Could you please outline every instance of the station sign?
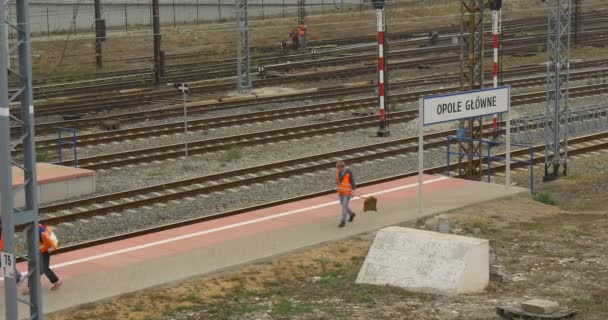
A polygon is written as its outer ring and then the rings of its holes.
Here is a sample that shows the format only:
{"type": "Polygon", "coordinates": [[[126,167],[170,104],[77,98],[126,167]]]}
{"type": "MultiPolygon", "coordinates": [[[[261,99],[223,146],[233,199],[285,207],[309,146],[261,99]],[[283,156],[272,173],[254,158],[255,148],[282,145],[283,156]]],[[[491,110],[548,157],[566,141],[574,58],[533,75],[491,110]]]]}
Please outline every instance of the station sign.
{"type": "Polygon", "coordinates": [[[476,90],[459,93],[446,94],[421,98],[422,114],[422,123],[424,126],[469,118],[508,112],[510,107],[510,87],[495,88],[476,90]]]}

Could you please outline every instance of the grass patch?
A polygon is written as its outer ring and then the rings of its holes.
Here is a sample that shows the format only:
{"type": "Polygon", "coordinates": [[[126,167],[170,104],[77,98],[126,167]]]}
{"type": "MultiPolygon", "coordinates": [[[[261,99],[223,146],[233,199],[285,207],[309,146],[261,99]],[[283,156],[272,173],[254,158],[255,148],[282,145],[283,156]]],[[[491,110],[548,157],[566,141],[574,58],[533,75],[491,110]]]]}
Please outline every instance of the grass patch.
{"type": "Polygon", "coordinates": [[[257,105],[255,108],[256,111],[260,111],[261,112],[266,111],[272,109],[269,106],[257,105]]]}
{"type": "Polygon", "coordinates": [[[40,152],[36,152],[36,162],[48,162],[50,158],[50,155],[48,151],[42,151],[40,152]]]}
{"type": "Polygon", "coordinates": [[[228,161],[228,162],[237,160],[242,158],[242,148],[238,147],[232,147],[228,149],[225,156],[225,160],[228,161]]]}
{"type": "Polygon", "coordinates": [[[550,194],[542,192],[534,195],[534,200],[538,201],[544,204],[551,205],[556,205],[556,203],[552,196],[550,194]]]}
{"type": "Polygon", "coordinates": [[[281,300],[273,306],[272,312],[273,316],[282,317],[291,317],[304,314],[310,313],[313,308],[309,305],[298,303],[293,302],[289,300],[281,300]]]}

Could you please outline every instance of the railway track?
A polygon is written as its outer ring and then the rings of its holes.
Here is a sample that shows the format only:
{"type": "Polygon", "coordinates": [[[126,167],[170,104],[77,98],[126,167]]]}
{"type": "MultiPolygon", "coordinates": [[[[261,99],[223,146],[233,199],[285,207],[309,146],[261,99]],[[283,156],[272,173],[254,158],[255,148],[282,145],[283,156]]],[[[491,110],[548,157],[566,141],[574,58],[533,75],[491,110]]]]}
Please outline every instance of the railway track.
{"type": "MultiPolygon", "coordinates": [[[[169,72],[190,70],[203,67],[219,67],[233,70],[235,65],[233,59],[209,61],[198,61],[204,53],[199,52],[180,54],[167,54],[167,68],[169,72]],[[196,61],[188,63],[171,64],[170,60],[182,60],[192,59],[196,61]]],[[[148,77],[147,81],[151,83],[153,75],[148,68],[136,69],[97,73],[87,77],[57,77],[35,80],[34,85],[42,85],[49,83],[72,82],[86,80],[98,80],[104,82],[124,76],[148,77]]],[[[514,34],[529,31],[546,29],[546,19],[542,17],[526,19],[524,24],[521,20],[505,20],[503,28],[509,31],[504,33],[503,37],[507,38],[514,34]]],[[[344,39],[330,39],[319,41],[310,41],[310,46],[336,45],[346,46],[358,43],[375,43],[375,36],[364,36],[344,39]]],[[[255,62],[263,65],[288,61],[296,61],[309,58],[309,54],[284,54],[272,56],[264,56],[262,52],[259,52],[255,62]]],[[[428,30],[415,30],[411,32],[390,33],[391,46],[405,40],[416,40],[420,44],[426,44],[428,30]]],[[[583,14],[583,20],[587,26],[606,22],[605,14],[601,12],[583,14]]],[[[441,33],[440,41],[448,42],[450,36],[454,35],[459,32],[453,28],[447,27],[435,29],[441,33]]],[[[152,57],[142,57],[140,58],[129,59],[129,61],[152,61],[152,57]]],[[[258,48],[260,51],[276,51],[274,46],[269,48],[258,48]]],[[[490,32],[489,25],[486,32],[490,32]]],[[[115,60],[106,60],[107,63],[115,60]]],[[[254,46],[252,50],[257,50],[254,46]]]]}
{"type": "MultiPolygon", "coordinates": [[[[200,105],[193,105],[188,108],[188,114],[194,115],[216,110],[245,107],[255,104],[280,102],[282,103],[296,101],[303,99],[325,99],[343,96],[372,92],[377,86],[369,84],[365,86],[332,88],[325,90],[292,94],[281,96],[274,96],[242,101],[234,101],[211,103],[200,105]]],[[[103,121],[110,120],[131,123],[175,117],[183,115],[183,106],[178,105],[159,109],[93,117],[76,120],[42,123],[36,125],[36,134],[54,133],[58,127],[66,127],[78,129],[97,126],[103,121]]],[[[571,63],[572,68],[586,68],[595,67],[599,69],[586,71],[572,71],[572,80],[583,79],[583,77],[602,77],[606,75],[606,69],[600,66],[608,65],[608,59],[598,59],[571,63]]],[[[427,77],[391,82],[391,90],[419,85],[441,84],[459,81],[459,74],[448,74],[441,77],[427,77]]],[[[532,65],[505,70],[504,77],[512,77],[544,71],[544,67],[540,65],[532,65]]],[[[506,79],[505,84],[514,86],[540,84],[544,81],[544,75],[527,79],[506,79]]],[[[115,136],[123,134],[130,134],[138,129],[130,129],[126,131],[122,130],[96,134],[81,136],[79,142],[89,138],[115,136]]],[[[53,139],[38,140],[38,148],[53,146],[53,139]]],[[[156,126],[147,131],[169,129],[177,127],[177,122],[160,127],[156,126]]],[[[11,134],[17,135],[20,131],[20,127],[12,127],[11,134]]],[[[191,123],[194,131],[196,123],[191,123]]]]}
{"type": "MultiPolygon", "coordinates": [[[[221,213],[154,227],[143,230],[122,234],[62,247],[58,252],[67,252],[84,248],[112,242],[201,222],[208,221],[281,204],[334,193],[334,190],[326,190],[297,197],[221,213]]],[[[252,183],[260,183],[255,181],[263,181],[315,171],[333,168],[335,158],[339,157],[344,160],[345,151],[310,157],[309,165],[294,163],[287,162],[266,165],[268,170],[274,170],[266,175],[253,177],[253,172],[249,178],[226,182],[225,187],[234,188],[252,183]],[[281,165],[286,166],[287,171],[276,170],[281,165]]],[[[407,149],[414,151],[418,149],[414,141],[401,147],[384,144],[371,152],[370,146],[352,149],[350,153],[360,151],[346,158],[349,163],[368,161],[388,156],[389,154],[400,155],[407,149]]],[[[585,154],[604,149],[608,149],[608,132],[594,134],[575,138],[569,140],[569,155],[575,155],[585,154]]],[[[189,184],[180,186],[181,190],[165,197],[161,200],[157,198],[147,198],[139,196],[140,201],[149,204],[153,203],[157,200],[165,201],[171,198],[176,199],[198,194],[195,189],[189,189],[190,181],[176,182],[175,188],[179,183],[189,184]]],[[[89,211],[61,218],[57,217],[41,219],[41,223],[47,224],[58,223],[104,213],[89,211]]],[[[358,184],[364,186],[418,175],[418,171],[405,173],[358,184]]],[[[533,147],[534,161],[535,166],[544,163],[544,145],[537,145],[533,147]]],[[[426,174],[445,174],[448,165],[424,169],[426,174]]],[[[505,163],[493,161],[491,164],[493,173],[502,172],[506,169],[505,163]]],[[[514,158],[529,155],[529,149],[514,149],[510,155],[514,158]]],[[[425,142],[425,148],[435,144],[446,145],[442,138],[437,138],[441,140],[433,142],[425,142]]],[[[511,163],[511,171],[527,166],[521,163],[511,163]]],[[[140,206],[146,204],[130,202],[123,208],[140,206]]],[[[135,196],[137,190],[131,190],[123,195],[135,196]]],[[[499,154],[494,156],[504,158],[504,154],[499,154]]],[[[487,158],[479,160],[487,164],[487,158]]],[[[145,192],[151,190],[137,189],[145,192]]]]}
{"type": "MultiPolygon", "coordinates": [[[[377,116],[371,115],[364,117],[360,117],[280,129],[189,142],[189,154],[198,154],[226,150],[232,148],[263,144],[279,141],[296,139],[317,134],[324,134],[377,126],[377,116]]],[[[209,118],[190,122],[191,130],[205,130],[213,128],[257,122],[272,121],[327,112],[336,112],[340,111],[374,107],[376,103],[375,97],[371,98],[329,103],[311,106],[289,108],[275,111],[257,112],[218,118],[209,118]]],[[[180,157],[184,151],[184,144],[181,143],[157,147],[89,157],[78,159],[79,167],[96,170],[101,169],[106,169],[147,162],[156,161],[180,157]]],[[[183,124],[178,123],[169,125],[122,130],[111,135],[103,133],[81,136],[80,146],[136,139],[143,139],[152,135],[159,135],[183,132],[183,124]]],[[[392,101],[407,102],[417,101],[420,97],[448,92],[457,91],[459,87],[452,87],[401,94],[391,96],[392,101]]],[[[526,93],[512,96],[512,106],[545,101],[545,92],[526,93]]],[[[590,95],[605,92],[608,88],[602,84],[571,88],[571,97],[590,95]]],[[[410,110],[391,113],[391,121],[397,123],[411,121],[417,117],[417,110],[410,110]]],[[[56,139],[43,140],[48,144],[39,143],[38,150],[47,150],[56,148],[56,139]]],[[[519,79],[512,84],[518,82],[528,86],[532,79],[519,79]]],[[[73,165],[73,161],[64,161],[64,165],[73,165]]],[[[545,81],[543,76],[535,81],[545,81]]]]}
{"type": "MultiPolygon", "coordinates": [[[[152,186],[63,203],[39,208],[39,213],[51,213],[63,210],[72,210],[77,209],[75,213],[64,214],[46,219],[46,223],[55,224],[139,207],[219,191],[281,178],[287,171],[292,175],[304,174],[325,169],[333,164],[334,160],[340,157],[354,163],[367,161],[400,155],[413,154],[417,152],[417,137],[410,137],[401,139],[313,156],[306,157],[225,172],[152,186]],[[87,205],[93,207],[86,209],[87,205]]],[[[454,129],[425,135],[425,150],[445,147],[445,137],[457,133],[454,129]]],[[[492,124],[486,124],[483,129],[490,129],[492,124]]],[[[511,130],[516,131],[522,129],[516,126],[511,130]]],[[[603,138],[608,137],[608,133],[604,133],[603,138]]],[[[291,137],[283,137],[284,142],[291,137]]],[[[516,157],[520,154],[516,152],[512,155],[516,157]]],[[[536,148],[535,152],[544,150],[536,148]]],[[[580,140],[572,140],[575,144],[580,140]]],[[[490,137],[488,132],[485,137],[490,137]]],[[[319,132],[320,136],[325,133],[319,132]]]]}
{"type": "MultiPolygon", "coordinates": [[[[150,89],[140,89],[140,91],[120,94],[114,93],[109,96],[101,97],[97,95],[86,95],[75,101],[66,100],[56,103],[40,104],[37,109],[37,115],[78,114],[136,106],[162,98],[179,98],[179,93],[173,89],[154,90],[150,89]]],[[[393,70],[416,67],[422,65],[435,65],[443,63],[455,63],[459,61],[459,56],[456,52],[461,47],[457,45],[448,45],[435,47],[401,50],[391,54],[392,58],[405,57],[410,59],[406,61],[401,61],[390,64],[393,70]],[[429,54],[440,52],[454,52],[450,56],[442,57],[416,58],[410,58],[418,56],[422,53],[429,54]]],[[[376,67],[373,63],[342,70],[298,74],[270,79],[254,79],[254,86],[259,87],[296,82],[307,82],[340,78],[374,72],[376,67]]],[[[534,37],[525,37],[527,38],[511,40],[518,45],[504,49],[504,55],[528,52],[537,52],[538,38],[534,37]]],[[[221,83],[191,86],[191,93],[196,94],[207,94],[215,92],[232,90],[233,85],[232,81],[221,83]]],[[[299,64],[308,67],[314,67],[326,65],[335,65],[339,61],[346,63],[355,63],[362,60],[362,56],[351,56],[353,57],[330,58],[303,62],[299,64]]],[[[181,82],[200,78],[200,70],[171,79],[167,78],[167,81],[181,82]]],[[[588,36],[599,40],[597,32],[588,31],[588,36]]],[[[97,91],[94,87],[85,86],[86,92],[97,91]]],[[[230,70],[225,72],[231,76],[234,72],[230,70]]],[[[276,67],[281,69],[289,67],[282,65],[276,67]]],[[[45,97],[36,93],[37,98],[45,97]]],[[[485,53],[489,56],[491,52],[489,50],[485,53]]]]}

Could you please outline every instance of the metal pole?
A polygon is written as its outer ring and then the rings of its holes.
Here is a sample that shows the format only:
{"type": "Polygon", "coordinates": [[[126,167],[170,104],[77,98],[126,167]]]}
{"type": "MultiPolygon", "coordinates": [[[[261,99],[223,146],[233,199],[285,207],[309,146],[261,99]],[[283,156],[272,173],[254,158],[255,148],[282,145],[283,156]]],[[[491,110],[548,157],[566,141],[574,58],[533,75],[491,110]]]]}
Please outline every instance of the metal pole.
{"type": "Polygon", "coordinates": [[[128,32],[128,19],[127,6],[127,2],[125,2],[124,5],[124,9],[125,25],[125,31],[128,32]]]}
{"type": "Polygon", "coordinates": [[[199,22],[199,0],[196,0],[196,23],[198,26],[199,22]]]}
{"type": "MultiPolygon", "coordinates": [[[[493,88],[498,88],[499,63],[498,55],[499,53],[499,10],[492,10],[492,22],[493,44],[493,88]]],[[[498,137],[498,114],[493,114],[493,137],[496,138],[498,137]]]]}
{"type": "Polygon", "coordinates": [[[49,10],[47,6],[46,10],[46,14],[47,30],[47,37],[50,37],[50,27],[49,14],[49,10]]]}
{"type": "Polygon", "coordinates": [[[385,69],[387,64],[386,61],[387,51],[385,47],[386,42],[385,27],[385,7],[376,9],[378,42],[378,84],[379,106],[379,112],[380,118],[379,127],[377,133],[377,137],[385,137],[390,136],[390,129],[387,121],[389,112],[388,107],[386,104],[386,89],[388,85],[385,69]]]}
{"type": "Polygon", "coordinates": [[[424,134],[423,125],[423,121],[422,117],[423,113],[423,98],[420,98],[419,103],[419,111],[418,146],[418,186],[418,214],[422,215],[424,211],[424,176],[423,178],[424,170],[424,159],[423,132],[424,134]]]}
{"type": "MultiPolygon", "coordinates": [[[[27,233],[28,263],[28,283],[30,291],[29,303],[30,319],[43,320],[42,300],[39,271],[40,256],[39,251],[38,216],[37,186],[35,157],[34,114],[33,99],[31,49],[29,17],[30,17],[28,0],[16,0],[17,22],[13,27],[18,33],[17,46],[19,56],[19,71],[11,70],[19,79],[19,90],[11,96],[8,89],[7,57],[6,50],[8,44],[5,32],[6,24],[0,22],[0,90],[0,150],[5,151],[0,153],[0,207],[2,218],[2,228],[5,257],[14,256],[15,234],[15,225],[23,225],[27,233]],[[14,193],[12,189],[12,165],[18,158],[12,159],[11,151],[10,118],[9,101],[17,101],[17,97],[20,102],[20,114],[13,114],[13,118],[22,129],[20,137],[13,142],[22,144],[22,154],[19,158],[23,159],[23,163],[17,165],[23,170],[24,177],[25,207],[19,210],[14,206],[14,193]]],[[[10,268],[5,275],[4,283],[5,297],[5,315],[7,320],[19,319],[18,310],[18,303],[25,301],[18,298],[14,269],[10,268]]],[[[9,3],[5,2],[0,5],[0,21],[6,21],[6,10],[9,3]]]]}
{"type": "Polygon", "coordinates": [[[95,27],[96,41],[95,40],[96,60],[96,65],[97,69],[103,69],[102,48],[101,27],[101,0],[94,0],[95,27]]]}
{"type": "Polygon", "coordinates": [[[222,23],[222,17],[221,4],[221,0],[218,0],[218,15],[219,23],[222,23]]]}
{"type": "Polygon", "coordinates": [[[511,185],[511,131],[510,100],[510,88],[509,90],[509,106],[508,111],[506,115],[506,161],[505,184],[508,190],[511,185]]]}
{"type": "Polygon", "coordinates": [[[187,94],[184,90],[183,95],[183,103],[184,109],[183,107],[184,123],[184,137],[185,153],[185,157],[188,157],[188,130],[187,111],[187,94]]]}
{"type": "Polygon", "coordinates": [[[545,138],[545,171],[544,180],[552,180],[567,175],[568,129],[569,70],[570,36],[572,8],[572,0],[547,0],[548,9],[547,74],[547,88],[546,111],[545,109],[547,128],[545,138]]]}
{"type": "Polygon", "coordinates": [[[248,0],[236,0],[235,21],[236,19],[236,37],[237,71],[237,85],[236,87],[239,92],[246,92],[252,89],[252,85],[250,74],[250,39],[248,25],[248,0]]]}
{"type": "Polygon", "coordinates": [[[176,27],[176,9],[175,0],[173,0],[172,5],[173,12],[173,16],[174,28],[176,27]]]}
{"type": "Polygon", "coordinates": [[[159,12],[159,0],[152,0],[153,10],[153,23],[154,45],[154,66],[155,84],[160,86],[161,72],[162,74],[160,61],[161,41],[160,21],[159,12]]]}

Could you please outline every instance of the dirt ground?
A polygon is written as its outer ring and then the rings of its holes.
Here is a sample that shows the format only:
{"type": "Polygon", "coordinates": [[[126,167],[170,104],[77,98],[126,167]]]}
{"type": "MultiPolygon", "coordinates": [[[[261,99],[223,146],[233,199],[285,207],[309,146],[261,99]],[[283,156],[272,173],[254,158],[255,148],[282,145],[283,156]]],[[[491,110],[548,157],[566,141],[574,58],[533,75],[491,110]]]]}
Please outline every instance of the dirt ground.
{"type": "MultiPolygon", "coordinates": [[[[87,35],[58,35],[48,38],[44,36],[35,36],[32,42],[32,51],[34,58],[34,75],[39,78],[51,76],[78,76],[95,73],[95,44],[94,31],[87,35]]],[[[184,53],[199,53],[203,60],[224,58],[233,54],[235,30],[233,21],[221,24],[181,25],[174,28],[169,26],[162,26],[162,46],[168,56],[168,64],[176,63],[169,56],[184,53]]],[[[130,32],[109,32],[107,40],[103,43],[104,71],[128,70],[138,68],[151,68],[150,61],[141,59],[151,56],[153,44],[151,26],[143,26],[130,32]]],[[[308,20],[309,40],[314,41],[375,34],[375,12],[367,5],[364,11],[348,10],[341,14],[332,13],[309,15],[308,20]]],[[[407,5],[394,4],[386,15],[392,32],[400,32],[416,30],[427,32],[430,22],[433,28],[449,26],[460,26],[460,6],[456,4],[426,7],[422,6],[413,8],[407,5]]],[[[287,40],[290,28],[296,27],[296,17],[292,17],[250,21],[251,41],[255,57],[264,52],[255,49],[273,47],[278,51],[281,40],[287,40]]],[[[539,16],[545,14],[544,4],[539,1],[513,0],[504,5],[504,19],[510,19],[539,16]]],[[[184,61],[179,62],[199,61],[197,59],[184,61]]]]}
{"type": "MultiPolygon", "coordinates": [[[[561,306],[580,310],[575,319],[594,320],[608,320],[608,211],[605,206],[605,199],[608,194],[608,175],[595,176],[591,174],[577,175],[539,186],[535,199],[523,196],[468,207],[448,213],[455,233],[494,240],[494,250],[498,263],[504,265],[508,274],[506,282],[492,282],[484,293],[451,297],[412,293],[396,288],[355,285],[354,280],[373,238],[373,234],[362,235],[348,240],[324,245],[262,263],[215,275],[196,278],[182,283],[131,294],[106,302],[91,305],[49,316],[50,320],[111,319],[133,319],[148,320],[159,319],[352,319],[481,320],[498,319],[494,309],[500,305],[519,303],[527,299],[540,298],[558,301],[561,306]]],[[[437,224],[435,217],[408,224],[416,228],[435,229],[437,224]]]]}

